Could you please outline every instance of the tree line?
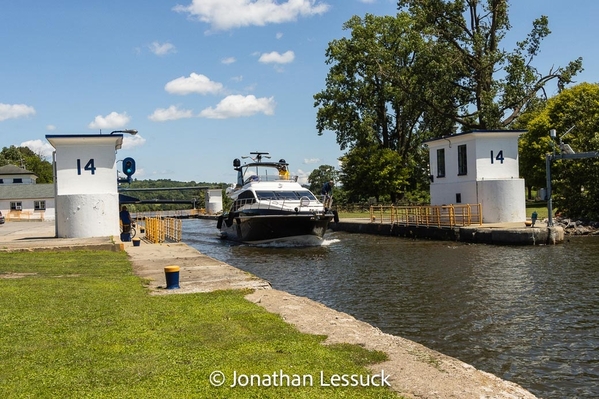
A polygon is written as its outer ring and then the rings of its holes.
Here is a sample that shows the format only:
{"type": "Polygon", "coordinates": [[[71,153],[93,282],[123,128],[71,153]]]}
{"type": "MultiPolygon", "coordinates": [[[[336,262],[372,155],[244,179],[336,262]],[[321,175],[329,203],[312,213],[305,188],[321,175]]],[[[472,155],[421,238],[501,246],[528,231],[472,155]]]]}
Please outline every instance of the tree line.
{"type": "MultiPolygon", "coordinates": [[[[530,191],[544,187],[545,154],[552,150],[548,129],[564,132],[574,125],[570,138],[578,151],[597,150],[597,85],[586,84],[570,87],[576,75],[582,71],[582,57],[542,72],[533,65],[543,40],[551,33],[547,16],[541,15],[531,23],[529,33],[511,46],[502,42],[510,30],[509,0],[398,0],[396,16],[354,16],[342,26],[348,33],[345,37],[331,41],[325,51],[326,62],[330,67],[323,90],[314,95],[314,105],[317,109],[316,126],[319,135],[335,133],[338,146],[346,153],[339,159],[341,167],[332,173],[330,165],[318,170],[310,177],[322,181],[322,174],[334,175],[342,188],[341,193],[350,203],[369,200],[397,202],[427,202],[429,184],[428,153],[422,144],[425,140],[475,130],[497,130],[520,129],[529,130],[521,137],[520,170],[530,191]]],[[[560,161],[553,172],[556,207],[573,216],[598,217],[599,164],[597,159],[560,161]]]]}

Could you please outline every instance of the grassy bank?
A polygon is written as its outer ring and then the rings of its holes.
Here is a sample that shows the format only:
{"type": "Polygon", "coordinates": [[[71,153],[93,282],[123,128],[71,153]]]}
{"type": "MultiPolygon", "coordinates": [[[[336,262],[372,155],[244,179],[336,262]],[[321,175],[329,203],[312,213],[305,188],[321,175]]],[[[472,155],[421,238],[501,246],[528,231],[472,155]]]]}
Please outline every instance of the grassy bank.
{"type": "MultiPolygon", "coordinates": [[[[320,373],[327,378],[335,374],[369,375],[363,365],[384,360],[384,354],[349,345],[323,346],[324,337],[302,334],[276,316],[245,300],[243,292],[229,291],[201,294],[150,296],[139,278],[133,274],[125,253],[79,251],[55,253],[0,253],[0,345],[3,355],[0,364],[0,391],[5,398],[36,397],[193,398],[297,397],[302,398],[341,397],[387,398],[396,396],[386,388],[321,386],[320,373]],[[290,376],[292,385],[294,375],[313,375],[313,386],[269,387],[230,387],[234,371],[240,374],[272,375],[281,372],[290,376]],[[222,387],[213,387],[208,379],[214,371],[222,371],[227,380],[222,387]]],[[[277,383],[274,376],[269,383],[277,383]]]]}

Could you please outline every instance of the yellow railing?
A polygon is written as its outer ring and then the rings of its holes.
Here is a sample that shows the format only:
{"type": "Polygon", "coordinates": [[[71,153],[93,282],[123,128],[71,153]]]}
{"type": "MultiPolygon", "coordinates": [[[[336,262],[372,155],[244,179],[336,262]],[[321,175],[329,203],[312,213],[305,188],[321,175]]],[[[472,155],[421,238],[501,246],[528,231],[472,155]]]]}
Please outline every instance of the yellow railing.
{"type": "Polygon", "coordinates": [[[175,242],[181,241],[182,229],[182,220],[171,218],[150,217],[138,220],[138,230],[143,226],[145,233],[145,239],[153,243],[162,243],[166,241],[175,242]]]}
{"type": "Polygon", "coordinates": [[[45,211],[11,211],[5,215],[5,221],[21,221],[25,220],[29,221],[33,220],[40,221],[45,221],[45,211]]]}
{"type": "Polygon", "coordinates": [[[482,208],[481,204],[457,204],[459,205],[427,206],[390,206],[374,205],[370,207],[370,218],[371,222],[386,223],[419,226],[447,227],[462,226],[468,226],[474,224],[482,225],[482,208]]]}

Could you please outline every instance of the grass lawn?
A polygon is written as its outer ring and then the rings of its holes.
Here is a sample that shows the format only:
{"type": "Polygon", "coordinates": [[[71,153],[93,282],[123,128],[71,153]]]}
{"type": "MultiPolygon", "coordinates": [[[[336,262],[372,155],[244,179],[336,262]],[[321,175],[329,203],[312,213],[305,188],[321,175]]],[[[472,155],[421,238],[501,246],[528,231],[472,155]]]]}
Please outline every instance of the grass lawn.
{"type": "MultiPolygon", "coordinates": [[[[398,398],[389,388],[320,386],[320,371],[328,381],[333,374],[370,375],[364,365],[382,361],[387,355],[351,345],[322,346],[323,336],[302,334],[277,316],[245,300],[241,291],[231,291],[178,295],[150,296],[139,278],[133,274],[126,253],[74,251],[68,252],[0,253],[0,343],[2,358],[0,365],[0,391],[5,398],[154,398],[279,398],[283,397],[306,398],[336,397],[367,398],[398,398]],[[234,373],[248,375],[289,375],[290,383],[279,377],[279,385],[293,385],[293,376],[313,376],[313,386],[269,387],[230,387],[234,373]],[[213,387],[208,379],[214,371],[222,371],[227,380],[223,386],[213,387]]],[[[262,377],[261,382],[268,385],[268,380],[262,377]]],[[[270,385],[278,383],[273,376],[270,385]]]]}

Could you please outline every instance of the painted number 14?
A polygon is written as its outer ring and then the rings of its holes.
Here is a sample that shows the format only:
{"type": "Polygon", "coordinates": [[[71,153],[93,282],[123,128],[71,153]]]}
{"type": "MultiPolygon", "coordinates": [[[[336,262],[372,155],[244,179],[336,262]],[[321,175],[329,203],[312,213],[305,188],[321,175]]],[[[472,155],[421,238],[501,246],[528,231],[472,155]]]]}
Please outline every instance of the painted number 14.
{"type": "Polygon", "coordinates": [[[491,149],[490,153],[490,157],[492,165],[494,162],[494,160],[500,161],[501,164],[503,164],[504,158],[503,154],[503,150],[500,150],[497,155],[498,156],[494,157],[494,153],[491,149]]]}
{"type": "MultiPolygon", "coordinates": [[[[92,157],[83,168],[84,171],[89,171],[93,176],[95,173],[96,168],[94,165],[94,160],[92,157]]],[[[77,174],[80,175],[82,174],[81,161],[80,159],[77,159],[77,174]]]]}

